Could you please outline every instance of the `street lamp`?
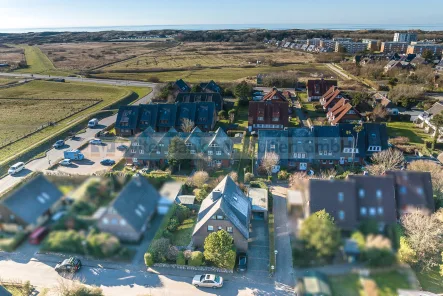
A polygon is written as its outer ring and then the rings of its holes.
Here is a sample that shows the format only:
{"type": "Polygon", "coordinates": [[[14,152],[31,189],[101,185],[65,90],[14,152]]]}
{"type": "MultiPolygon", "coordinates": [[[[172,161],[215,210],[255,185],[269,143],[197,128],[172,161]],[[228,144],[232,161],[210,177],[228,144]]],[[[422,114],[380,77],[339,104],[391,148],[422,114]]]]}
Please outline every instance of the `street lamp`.
{"type": "Polygon", "coordinates": [[[275,268],[273,264],[271,267],[271,274],[272,276],[274,274],[274,270],[275,268]]]}
{"type": "Polygon", "coordinates": [[[87,256],[88,255],[87,252],[87,246],[86,248],[87,244],[87,241],[85,240],[84,239],[81,243],[84,248],[85,255],[87,256]]]}
{"type": "Polygon", "coordinates": [[[277,257],[278,251],[276,250],[274,251],[275,257],[275,266],[277,262],[277,257]]]}

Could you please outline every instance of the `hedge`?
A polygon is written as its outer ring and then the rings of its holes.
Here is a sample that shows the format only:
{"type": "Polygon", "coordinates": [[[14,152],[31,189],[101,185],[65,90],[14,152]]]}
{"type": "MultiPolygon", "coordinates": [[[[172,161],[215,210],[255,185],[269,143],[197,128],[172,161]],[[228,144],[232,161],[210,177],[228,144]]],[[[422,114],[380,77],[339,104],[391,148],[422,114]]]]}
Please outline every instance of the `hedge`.
{"type": "Polygon", "coordinates": [[[151,266],[154,264],[154,260],[152,254],[148,252],[144,254],[144,259],[146,266],[150,267],[151,266]]]}
{"type": "Polygon", "coordinates": [[[181,251],[180,251],[177,256],[176,260],[176,264],[179,265],[186,265],[186,260],[183,252],[181,251]]]}
{"type": "Polygon", "coordinates": [[[188,264],[190,266],[199,266],[203,265],[203,259],[204,257],[202,252],[198,251],[193,251],[191,254],[191,258],[189,259],[188,264]]]}
{"type": "Polygon", "coordinates": [[[0,242],[0,250],[6,251],[7,252],[11,252],[15,250],[18,245],[26,239],[27,235],[25,232],[17,232],[12,238],[6,239],[1,239],[0,242]]]}

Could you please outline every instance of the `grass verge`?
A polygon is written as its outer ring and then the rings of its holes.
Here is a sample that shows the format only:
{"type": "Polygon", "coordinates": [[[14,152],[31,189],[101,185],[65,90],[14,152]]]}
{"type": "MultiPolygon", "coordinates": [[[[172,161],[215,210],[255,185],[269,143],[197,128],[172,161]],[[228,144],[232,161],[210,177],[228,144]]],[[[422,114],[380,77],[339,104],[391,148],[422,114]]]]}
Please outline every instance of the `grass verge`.
{"type": "Polygon", "coordinates": [[[276,263],[275,261],[275,257],[274,253],[275,247],[275,237],[274,218],[274,214],[270,213],[269,212],[268,219],[269,241],[269,263],[270,261],[269,268],[269,272],[271,272],[272,271],[271,266],[274,266],[274,268],[276,263]]]}
{"type": "Polygon", "coordinates": [[[435,293],[439,293],[439,294],[443,293],[443,277],[439,274],[439,270],[437,269],[433,269],[435,270],[427,271],[423,271],[415,270],[416,274],[421,286],[422,286],[423,290],[435,293]]]}

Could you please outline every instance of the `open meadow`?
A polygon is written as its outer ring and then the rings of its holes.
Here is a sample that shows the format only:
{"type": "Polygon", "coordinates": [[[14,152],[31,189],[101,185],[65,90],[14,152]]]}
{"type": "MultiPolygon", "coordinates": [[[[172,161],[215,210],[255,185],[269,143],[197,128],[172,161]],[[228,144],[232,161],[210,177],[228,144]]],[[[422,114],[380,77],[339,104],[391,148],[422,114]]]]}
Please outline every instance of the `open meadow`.
{"type": "MultiPolygon", "coordinates": [[[[24,60],[24,51],[23,49],[3,44],[0,44],[0,63],[5,63],[9,65],[13,68],[17,66],[18,65],[20,61],[24,60]]],[[[0,71],[5,70],[10,68],[6,67],[4,68],[0,68],[0,71]]]]}
{"type": "Polygon", "coordinates": [[[0,91],[0,162],[12,156],[34,144],[52,135],[101,110],[110,106],[117,107],[115,104],[126,98],[133,100],[147,95],[152,90],[148,88],[120,87],[87,83],[75,83],[69,82],[61,83],[45,81],[33,81],[26,84],[5,89],[0,91]],[[16,140],[34,131],[42,125],[46,125],[43,129],[10,145],[4,146],[8,142],[16,140]],[[49,122],[58,123],[46,127],[49,122]]]}

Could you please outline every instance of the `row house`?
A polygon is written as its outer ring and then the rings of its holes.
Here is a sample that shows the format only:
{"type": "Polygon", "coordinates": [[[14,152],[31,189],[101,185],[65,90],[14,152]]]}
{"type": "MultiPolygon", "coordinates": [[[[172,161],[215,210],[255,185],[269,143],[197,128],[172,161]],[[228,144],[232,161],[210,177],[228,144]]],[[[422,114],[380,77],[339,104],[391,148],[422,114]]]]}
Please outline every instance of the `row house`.
{"type": "Polygon", "coordinates": [[[217,113],[222,110],[223,110],[223,99],[220,93],[216,92],[200,92],[198,93],[181,93],[177,94],[175,101],[177,103],[197,103],[204,102],[209,103],[211,102],[215,104],[216,110],[217,113]]]}
{"type": "Polygon", "coordinates": [[[307,83],[307,91],[308,101],[316,101],[320,100],[325,93],[332,87],[337,85],[337,80],[330,80],[319,79],[315,80],[308,80],[307,83]]]}
{"type": "Polygon", "coordinates": [[[216,105],[212,102],[199,102],[195,103],[156,104],[143,104],[135,106],[123,106],[119,108],[115,125],[117,135],[122,136],[133,136],[149,127],[161,132],[165,132],[172,128],[181,129],[182,124],[184,119],[189,119],[198,127],[202,130],[209,131],[214,129],[217,117],[216,114],[216,105]]]}
{"type": "Polygon", "coordinates": [[[341,90],[337,88],[339,87],[333,86],[321,97],[320,101],[319,101],[325,111],[329,110],[331,108],[343,97],[341,91],[341,90]]]}
{"type": "Polygon", "coordinates": [[[283,168],[301,171],[306,171],[314,167],[325,169],[334,167],[338,165],[343,166],[347,166],[355,164],[363,164],[365,158],[369,157],[374,153],[379,152],[388,148],[388,139],[386,125],[366,123],[362,125],[362,130],[357,133],[354,124],[339,124],[335,126],[314,126],[310,128],[305,127],[301,128],[290,128],[283,130],[260,130],[258,133],[258,152],[257,156],[260,161],[265,157],[267,153],[273,152],[279,155],[279,162],[273,169],[274,174],[283,168]]]}
{"type": "Polygon", "coordinates": [[[264,129],[268,129],[279,130],[288,127],[289,117],[289,102],[286,96],[281,92],[275,88],[271,92],[267,93],[260,101],[253,101],[249,102],[248,119],[248,127],[249,131],[264,129]]]}
{"type": "Polygon", "coordinates": [[[335,222],[343,231],[350,232],[356,229],[362,222],[370,220],[378,222],[380,232],[384,231],[388,225],[395,225],[401,216],[417,209],[434,212],[434,204],[432,190],[432,185],[430,173],[426,172],[402,171],[389,171],[384,176],[351,175],[345,180],[326,180],[314,179],[308,180],[306,186],[300,190],[289,190],[288,195],[302,197],[297,200],[289,201],[288,209],[292,213],[297,213],[305,216],[300,218],[304,218],[318,211],[324,210],[332,216],[335,222]]]}
{"type": "Polygon", "coordinates": [[[210,82],[200,83],[200,86],[202,90],[202,92],[215,93],[217,93],[221,95],[223,93],[223,89],[215,82],[212,79],[210,82]]]}
{"type": "Polygon", "coordinates": [[[214,167],[221,167],[225,168],[231,166],[233,161],[233,142],[220,127],[216,132],[204,132],[196,126],[190,133],[182,132],[178,132],[175,128],[171,128],[168,132],[155,132],[150,126],[144,131],[132,140],[130,148],[125,153],[126,162],[133,165],[151,167],[156,167],[167,164],[168,160],[169,148],[172,139],[177,137],[183,140],[186,146],[186,151],[180,152],[184,157],[190,157],[193,165],[197,161],[204,159],[209,166],[214,167]]]}
{"type": "Polygon", "coordinates": [[[191,92],[191,88],[189,84],[184,81],[183,79],[180,79],[176,81],[173,86],[174,90],[174,94],[175,96],[179,93],[186,93],[191,92]]]}
{"type": "Polygon", "coordinates": [[[358,121],[362,119],[361,115],[355,107],[350,104],[348,99],[342,98],[327,112],[327,118],[330,124],[333,126],[337,125],[339,123],[348,123],[358,121]]]}

